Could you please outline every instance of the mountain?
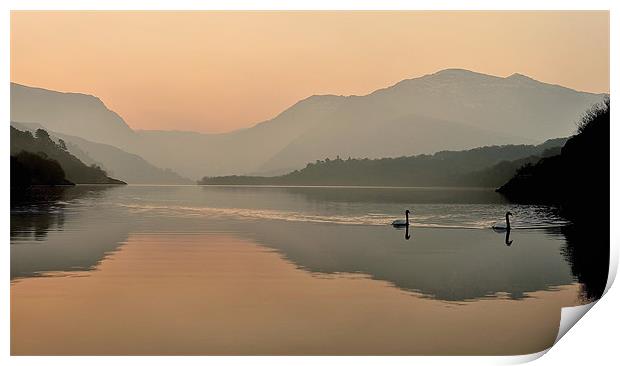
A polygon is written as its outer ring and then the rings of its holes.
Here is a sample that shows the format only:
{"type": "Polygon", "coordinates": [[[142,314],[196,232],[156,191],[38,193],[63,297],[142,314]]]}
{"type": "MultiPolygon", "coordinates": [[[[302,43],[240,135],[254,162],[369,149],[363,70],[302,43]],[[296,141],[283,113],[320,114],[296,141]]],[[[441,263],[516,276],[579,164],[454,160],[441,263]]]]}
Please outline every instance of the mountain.
{"type": "Polygon", "coordinates": [[[591,105],[602,101],[605,95],[578,92],[564,87],[542,83],[518,74],[505,78],[498,77],[456,69],[451,69],[418,78],[406,80],[388,88],[376,91],[366,96],[345,97],[342,105],[328,122],[317,125],[301,136],[258,169],[266,171],[285,166],[299,168],[301,161],[307,162],[333,155],[367,157],[390,157],[433,152],[445,149],[455,150],[493,144],[528,143],[570,134],[574,131],[576,121],[591,105]]]}
{"type": "Polygon", "coordinates": [[[66,141],[68,150],[82,160],[91,160],[96,164],[101,166],[111,174],[131,184],[194,184],[192,180],[183,177],[170,169],[159,168],[148,162],[138,155],[129,153],[119,148],[110,145],[92,142],[78,137],[61,134],[57,134],[56,136],[66,141]]]}
{"type": "Polygon", "coordinates": [[[177,131],[133,131],[115,114],[94,98],[78,94],[50,92],[55,97],[44,98],[45,90],[39,89],[31,93],[24,92],[28,87],[11,84],[11,102],[23,107],[11,109],[11,120],[19,122],[37,122],[52,130],[115,146],[142,157],[153,165],[173,169],[182,175],[195,179],[204,176],[239,174],[279,174],[302,168],[308,163],[329,156],[381,158],[433,153],[442,150],[462,150],[484,145],[537,143],[553,137],[571,135],[574,131],[576,122],[585,110],[604,99],[607,95],[582,92],[555,85],[540,82],[518,73],[505,78],[457,69],[449,69],[417,78],[404,80],[394,85],[363,96],[316,95],[301,100],[272,119],[249,128],[222,134],[206,134],[177,131]],[[84,110],[92,110],[97,116],[91,121],[85,118],[84,110]],[[97,125],[96,133],[83,128],[90,124],[97,125]],[[32,104],[37,114],[25,107],[32,104]],[[48,121],[46,109],[54,118],[48,121]]]}
{"type": "Polygon", "coordinates": [[[558,154],[566,139],[553,139],[539,145],[517,145],[489,146],[463,151],[442,151],[434,154],[395,158],[367,159],[328,159],[307,164],[305,168],[278,177],[238,176],[205,177],[198,183],[208,185],[225,185],[229,184],[252,185],[294,185],[321,186],[325,185],[338,186],[387,186],[398,187],[409,186],[457,186],[496,187],[514,175],[518,168],[529,162],[535,163],[543,157],[558,154]]]}
{"type": "MultiPolygon", "coordinates": [[[[52,179],[47,179],[41,180],[35,179],[31,184],[43,184],[47,182],[60,182],[66,178],[71,183],[94,184],[125,184],[124,182],[107,176],[106,172],[97,166],[88,166],[66,150],[62,144],[56,144],[45,130],[41,129],[37,130],[34,136],[29,132],[20,131],[11,126],[10,147],[10,153],[17,158],[16,162],[24,163],[26,168],[31,169],[31,176],[36,177],[41,176],[40,168],[45,168],[45,170],[53,173],[52,179]],[[49,161],[55,161],[58,164],[54,164],[49,161]]],[[[46,172],[44,175],[49,176],[46,172]]]]}
{"type": "MultiPolygon", "coordinates": [[[[62,139],[65,143],[68,151],[87,165],[96,165],[102,167],[107,173],[132,184],[192,184],[191,180],[182,177],[173,171],[159,168],[151,164],[138,155],[128,153],[116,147],[105,144],[92,142],[82,138],[56,132],[49,130],[50,136],[55,141],[62,139]]],[[[44,128],[40,124],[22,123],[11,122],[11,125],[19,130],[35,132],[39,128],[44,128]]]]}
{"type": "Polygon", "coordinates": [[[78,93],[66,93],[11,83],[11,121],[26,123],[39,123],[49,130],[81,137],[94,142],[110,143],[119,139],[131,139],[133,131],[118,114],[108,109],[99,98],[89,95],[78,93]]]}

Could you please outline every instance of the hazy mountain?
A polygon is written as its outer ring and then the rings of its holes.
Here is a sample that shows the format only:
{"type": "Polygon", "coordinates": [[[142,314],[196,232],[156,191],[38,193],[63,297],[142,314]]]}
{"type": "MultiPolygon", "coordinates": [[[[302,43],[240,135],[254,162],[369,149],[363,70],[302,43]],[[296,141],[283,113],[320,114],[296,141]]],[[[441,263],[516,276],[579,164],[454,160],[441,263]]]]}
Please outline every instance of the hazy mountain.
{"type": "MultiPolygon", "coordinates": [[[[170,170],[165,170],[157,167],[149,163],[139,156],[134,154],[128,153],[116,147],[110,145],[92,142],[82,138],[60,133],[53,131],[48,131],[52,139],[56,141],[62,139],[66,144],[68,151],[87,165],[97,165],[102,167],[108,174],[116,177],[128,183],[141,184],[192,184],[191,180],[182,177],[170,170]]],[[[22,123],[12,122],[11,125],[19,130],[33,132],[39,128],[43,128],[40,124],[22,123]]]]}
{"type": "Polygon", "coordinates": [[[579,118],[591,105],[602,101],[605,95],[579,92],[559,86],[542,83],[518,74],[503,78],[457,69],[449,69],[430,75],[403,81],[365,96],[342,97],[345,101],[328,122],[317,125],[259,168],[267,172],[279,167],[300,168],[306,162],[338,154],[342,156],[389,157],[433,152],[445,149],[455,150],[487,145],[539,142],[550,138],[572,134],[579,118]]]}
{"type": "Polygon", "coordinates": [[[450,69],[421,77],[406,80],[364,96],[312,96],[297,103],[270,120],[258,124],[253,127],[223,134],[205,134],[175,131],[133,131],[114,113],[110,111],[96,98],[82,95],[50,92],[54,96],[44,97],[46,91],[40,89],[30,92],[23,89],[33,89],[12,84],[12,120],[20,122],[38,122],[52,130],[112,145],[141,156],[158,167],[167,167],[193,179],[207,175],[281,173],[304,167],[306,163],[327,157],[393,157],[449,150],[458,150],[487,145],[533,143],[572,134],[582,113],[595,103],[602,101],[605,95],[581,92],[555,85],[543,83],[518,74],[503,78],[457,69],[450,69]],[[96,112],[96,118],[86,119],[87,111],[96,112]],[[83,127],[90,124],[97,125],[96,132],[83,127]],[[25,106],[36,105],[35,114],[25,106]],[[55,117],[48,119],[46,110],[55,117]],[[13,108],[15,102],[22,107],[13,108]]]}
{"type": "Polygon", "coordinates": [[[367,157],[371,158],[394,157],[412,154],[427,153],[444,150],[459,150],[493,144],[506,144],[516,142],[532,142],[532,139],[523,138],[517,139],[464,124],[415,115],[411,115],[392,120],[363,122],[361,118],[341,119],[348,122],[322,124],[303,134],[260,167],[259,171],[271,171],[283,168],[296,169],[302,167],[308,162],[327,157],[367,157]]]}
{"type": "MultiPolygon", "coordinates": [[[[315,125],[329,118],[342,102],[342,98],[333,96],[313,97],[300,101],[271,120],[261,123],[249,128],[223,134],[203,134],[191,132],[169,131],[138,131],[139,140],[137,144],[139,153],[147,159],[172,167],[180,173],[197,179],[205,174],[218,175],[235,173],[255,172],[269,159],[281,151],[294,140],[308,131],[315,125]]],[[[284,167],[289,172],[289,167],[284,167]]]]}
{"type": "Polygon", "coordinates": [[[99,98],[89,95],[78,93],[66,93],[11,83],[11,121],[26,123],[38,123],[50,130],[84,138],[91,141],[111,144],[124,143],[118,140],[127,140],[133,135],[133,131],[115,112],[108,109],[99,98]]]}

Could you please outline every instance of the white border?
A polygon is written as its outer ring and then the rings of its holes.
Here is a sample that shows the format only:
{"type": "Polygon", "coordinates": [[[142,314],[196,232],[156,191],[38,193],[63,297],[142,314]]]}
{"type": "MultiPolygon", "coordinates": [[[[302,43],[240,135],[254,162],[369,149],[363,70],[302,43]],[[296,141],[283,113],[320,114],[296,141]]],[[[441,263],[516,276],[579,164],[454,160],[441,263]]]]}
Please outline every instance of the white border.
{"type": "MultiPolygon", "coordinates": [[[[618,88],[618,75],[615,67],[618,63],[618,13],[620,9],[615,1],[593,0],[584,1],[506,0],[499,1],[485,0],[462,1],[452,0],[437,2],[430,0],[411,1],[399,0],[335,0],[273,1],[209,0],[202,1],[180,0],[171,1],[123,0],[93,1],[18,1],[10,0],[2,3],[4,10],[0,15],[0,64],[2,71],[0,85],[0,102],[3,119],[9,122],[9,92],[10,10],[65,9],[120,10],[168,10],[172,9],[187,10],[607,10],[611,9],[611,63],[611,75],[610,94],[618,88]]],[[[10,357],[9,298],[10,286],[9,279],[10,249],[6,240],[0,256],[3,260],[0,303],[0,318],[1,356],[5,364],[29,365],[43,363],[57,365],[106,365],[111,362],[157,365],[180,364],[205,364],[213,363],[231,365],[250,363],[260,365],[288,365],[292,363],[301,365],[353,363],[367,365],[378,363],[403,364],[421,363],[431,365],[459,364],[474,365],[517,363],[531,361],[545,353],[513,357],[299,357],[293,359],[289,357],[72,357],[10,357]]],[[[616,336],[619,323],[620,296],[617,289],[612,289],[593,307],[597,310],[585,314],[584,319],[544,357],[536,362],[543,364],[570,364],[601,363],[618,358],[616,336]]],[[[4,159],[0,159],[0,172],[3,182],[9,182],[9,133],[7,128],[0,133],[4,159]]],[[[7,183],[2,191],[2,200],[6,205],[4,210],[0,211],[3,222],[0,226],[5,239],[9,239],[9,188],[7,183]]],[[[612,244],[609,288],[617,271],[619,238],[618,231],[611,231],[612,244]]],[[[619,173],[616,164],[611,165],[611,187],[620,187],[619,173]]],[[[618,119],[612,111],[611,135],[614,142],[618,141],[618,119]]],[[[612,188],[611,197],[611,207],[619,207],[619,194],[612,188]]],[[[611,148],[612,162],[618,162],[619,149],[613,142],[611,148]]],[[[611,211],[611,220],[616,223],[620,215],[611,211]]],[[[607,223],[602,223],[601,230],[607,230],[607,223]]]]}

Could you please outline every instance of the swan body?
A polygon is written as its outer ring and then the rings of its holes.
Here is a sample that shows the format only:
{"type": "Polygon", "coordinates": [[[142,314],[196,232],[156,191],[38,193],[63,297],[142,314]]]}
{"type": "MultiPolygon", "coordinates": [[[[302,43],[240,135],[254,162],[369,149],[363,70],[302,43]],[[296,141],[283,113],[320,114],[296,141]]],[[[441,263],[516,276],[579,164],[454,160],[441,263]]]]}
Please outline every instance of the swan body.
{"type": "Polygon", "coordinates": [[[394,220],[391,225],[395,227],[408,227],[409,225],[409,215],[410,211],[408,210],[405,211],[406,219],[404,220],[402,219],[394,220]]]}
{"type": "Polygon", "coordinates": [[[409,225],[407,221],[402,219],[397,219],[399,220],[394,220],[392,223],[393,226],[407,226],[409,225]]]}
{"type": "Polygon", "coordinates": [[[498,222],[492,226],[492,229],[496,231],[508,231],[511,229],[509,216],[513,216],[511,212],[507,212],[505,218],[505,222],[498,222]]]}

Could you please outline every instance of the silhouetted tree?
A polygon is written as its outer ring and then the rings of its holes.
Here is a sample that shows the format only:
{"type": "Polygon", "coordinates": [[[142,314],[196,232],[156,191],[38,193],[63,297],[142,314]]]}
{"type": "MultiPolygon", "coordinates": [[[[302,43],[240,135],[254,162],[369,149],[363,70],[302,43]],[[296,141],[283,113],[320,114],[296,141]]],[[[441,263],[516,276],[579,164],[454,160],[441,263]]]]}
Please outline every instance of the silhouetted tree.
{"type": "Polygon", "coordinates": [[[10,150],[12,156],[16,156],[24,151],[37,155],[42,159],[48,159],[56,161],[62,168],[68,180],[78,183],[86,183],[95,184],[99,183],[122,184],[123,182],[108,177],[103,169],[89,167],[65,149],[62,149],[61,143],[57,144],[52,141],[46,130],[38,129],[35,133],[36,139],[31,133],[20,131],[11,126],[11,136],[10,140],[11,144],[10,150]]]}
{"type": "Polygon", "coordinates": [[[43,157],[39,155],[23,151],[15,156],[11,156],[11,187],[25,187],[33,185],[55,185],[72,184],[65,179],[65,173],[60,165],[57,161],[43,157]]]}
{"type": "Polygon", "coordinates": [[[36,138],[45,141],[51,141],[49,134],[46,130],[42,129],[37,129],[35,132],[35,134],[36,138]]]}

